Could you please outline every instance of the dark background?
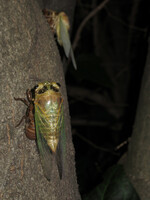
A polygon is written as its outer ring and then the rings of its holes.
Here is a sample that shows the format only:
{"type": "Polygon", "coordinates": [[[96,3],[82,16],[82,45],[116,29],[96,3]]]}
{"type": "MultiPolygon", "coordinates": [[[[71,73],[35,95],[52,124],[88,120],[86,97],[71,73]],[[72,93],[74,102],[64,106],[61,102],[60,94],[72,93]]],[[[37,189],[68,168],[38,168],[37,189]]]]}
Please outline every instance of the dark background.
{"type": "MultiPolygon", "coordinates": [[[[72,64],[70,64],[66,73],[66,80],[72,127],[73,138],[76,154],[76,164],[79,188],[82,195],[87,193],[98,185],[104,181],[104,173],[112,166],[118,163],[120,159],[127,152],[136,112],[141,81],[147,54],[147,42],[149,33],[150,5],[142,1],[126,1],[114,0],[107,3],[104,8],[94,15],[87,23],[81,31],[80,38],[74,51],[77,64],[78,70],[74,70],[72,64]]],[[[100,4],[100,1],[92,0],[85,1],[81,0],[77,2],[75,11],[74,22],[72,33],[72,41],[76,37],[76,33],[81,22],[86,16],[100,4]]]]}

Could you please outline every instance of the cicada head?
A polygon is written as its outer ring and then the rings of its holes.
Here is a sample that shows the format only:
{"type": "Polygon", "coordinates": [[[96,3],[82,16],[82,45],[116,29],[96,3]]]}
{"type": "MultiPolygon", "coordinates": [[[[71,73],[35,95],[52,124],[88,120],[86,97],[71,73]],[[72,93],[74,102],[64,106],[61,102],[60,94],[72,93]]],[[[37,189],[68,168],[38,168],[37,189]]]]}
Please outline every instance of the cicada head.
{"type": "Polygon", "coordinates": [[[43,82],[45,83],[40,83],[36,86],[35,91],[35,96],[42,94],[48,91],[54,92],[58,93],[56,92],[59,92],[60,86],[60,84],[55,82],[43,82]]]}

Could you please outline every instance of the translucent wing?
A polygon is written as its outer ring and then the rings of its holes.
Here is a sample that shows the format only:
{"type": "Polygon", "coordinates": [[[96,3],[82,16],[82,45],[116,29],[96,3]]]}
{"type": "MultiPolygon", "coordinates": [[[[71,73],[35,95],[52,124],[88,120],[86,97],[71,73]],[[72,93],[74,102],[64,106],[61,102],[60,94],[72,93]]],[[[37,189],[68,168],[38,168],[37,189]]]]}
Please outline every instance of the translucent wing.
{"type": "Polygon", "coordinates": [[[60,41],[62,42],[62,46],[63,46],[67,59],[68,58],[70,54],[72,61],[72,62],[75,69],[77,69],[76,61],[75,60],[73,51],[71,45],[69,34],[67,29],[63,21],[61,15],[60,18],[59,23],[60,29],[60,33],[59,38],[60,36],[60,41]]]}
{"type": "Polygon", "coordinates": [[[47,123],[45,119],[45,118],[38,107],[36,105],[35,107],[35,121],[36,129],[37,143],[40,155],[41,162],[44,174],[47,179],[50,180],[51,178],[52,165],[53,157],[52,152],[47,143],[47,142],[43,136],[42,131],[43,126],[47,127],[47,123]]]}
{"type": "Polygon", "coordinates": [[[72,47],[71,46],[70,53],[71,59],[74,67],[77,71],[77,67],[74,55],[72,47]]]}
{"type": "Polygon", "coordinates": [[[62,103],[62,107],[60,115],[61,130],[59,143],[58,146],[56,153],[56,160],[59,172],[60,177],[61,179],[63,174],[64,175],[65,168],[65,164],[66,148],[66,137],[65,133],[64,120],[64,116],[63,105],[62,103]]]}

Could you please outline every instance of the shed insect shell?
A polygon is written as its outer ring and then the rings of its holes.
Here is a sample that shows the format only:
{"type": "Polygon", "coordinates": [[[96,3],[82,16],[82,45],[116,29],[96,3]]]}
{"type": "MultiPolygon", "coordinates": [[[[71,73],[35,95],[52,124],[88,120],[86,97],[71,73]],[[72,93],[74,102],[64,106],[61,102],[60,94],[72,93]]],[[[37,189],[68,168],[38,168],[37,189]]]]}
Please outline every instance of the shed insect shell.
{"type": "Polygon", "coordinates": [[[27,90],[26,92],[27,98],[27,100],[23,98],[13,98],[17,101],[21,101],[27,106],[27,110],[25,115],[24,115],[20,121],[16,126],[17,127],[21,124],[24,119],[25,119],[25,133],[27,138],[31,140],[35,140],[36,138],[35,128],[34,117],[34,104],[33,104],[31,91],[27,90]]]}
{"type": "Polygon", "coordinates": [[[56,27],[58,19],[58,13],[54,11],[46,9],[43,9],[43,14],[45,17],[47,21],[50,26],[51,29],[54,34],[56,34],[56,27]]]}

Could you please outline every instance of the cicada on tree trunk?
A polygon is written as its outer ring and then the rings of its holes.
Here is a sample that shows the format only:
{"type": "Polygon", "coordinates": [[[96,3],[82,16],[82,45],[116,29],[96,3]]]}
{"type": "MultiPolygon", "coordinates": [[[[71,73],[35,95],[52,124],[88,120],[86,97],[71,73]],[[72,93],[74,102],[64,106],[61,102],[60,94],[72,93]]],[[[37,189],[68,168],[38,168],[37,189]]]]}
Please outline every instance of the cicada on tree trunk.
{"type": "Polygon", "coordinates": [[[70,40],[69,33],[70,26],[69,19],[65,12],[62,12],[58,13],[52,10],[44,9],[43,8],[43,13],[49,24],[52,31],[57,38],[59,45],[63,47],[66,56],[68,59],[70,55],[71,56],[72,62],[75,69],[77,69],[77,67],[74,55],[71,44],[70,40]]]}
{"type": "Polygon", "coordinates": [[[58,167],[59,175],[61,179],[63,174],[64,169],[65,149],[65,137],[64,116],[63,105],[64,105],[62,96],[60,92],[60,84],[53,82],[43,82],[45,83],[40,83],[31,90],[27,92],[27,97],[29,102],[29,106],[26,100],[19,98],[15,98],[16,100],[20,100],[24,102],[28,107],[26,117],[26,124],[27,122],[26,129],[26,133],[28,127],[28,132],[31,134],[29,138],[35,138],[35,132],[36,134],[36,138],[39,151],[43,170],[45,176],[49,181],[51,178],[51,172],[53,160],[55,160],[58,167]]]}

